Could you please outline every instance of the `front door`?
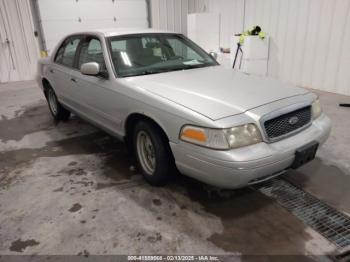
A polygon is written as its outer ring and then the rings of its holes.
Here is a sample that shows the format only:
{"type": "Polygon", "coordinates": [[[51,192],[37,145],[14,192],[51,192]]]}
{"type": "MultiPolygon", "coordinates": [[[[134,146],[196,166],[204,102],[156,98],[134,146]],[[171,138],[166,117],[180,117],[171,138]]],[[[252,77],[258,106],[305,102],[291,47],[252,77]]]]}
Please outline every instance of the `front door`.
{"type": "Polygon", "coordinates": [[[75,86],[72,80],[72,73],[75,69],[74,68],[74,63],[77,49],[81,41],[81,36],[73,36],[67,38],[62,44],[55,55],[53,64],[51,64],[48,73],[48,77],[57,95],[59,100],[73,109],[78,110],[79,108],[79,100],[76,96],[75,86]]]}
{"type": "MultiPolygon", "coordinates": [[[[78,70],[72,70],[72,77],[74,80],[75,89],[74,87],[75,95],[74,95],[81,103],[81,113],[93,121],[105,127],[114,131],[119,130],[121,121],[118,115],[118,94],[115,89],[116,88],[107,78],[100,76],[94,76],[84,75],[78,70]]],[[[80,46],[77,54],[76,63],[76,68],[79,69],[83,63],[96,62],[100,65],[100,71],[107,72],[105,60],[102,47],[101,40],[94,36],[86,36],[80,46]]]]}

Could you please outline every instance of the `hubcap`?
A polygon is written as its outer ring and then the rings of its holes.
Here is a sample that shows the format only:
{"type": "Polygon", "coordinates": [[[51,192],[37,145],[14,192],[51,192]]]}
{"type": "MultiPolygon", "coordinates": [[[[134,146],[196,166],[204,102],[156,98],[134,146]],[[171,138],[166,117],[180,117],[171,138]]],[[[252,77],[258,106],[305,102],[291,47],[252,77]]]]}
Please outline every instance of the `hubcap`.
{"type": "Polygon", "coordinates": [[[55,94],[53,90],[51,88],[48,92],[48,98],[49,106],[51,110],[54,115],[57,115],[57,99],[55,94]]]}
{"type": "Polygon", "coordinates": [[[153,175],[155,170],[156,164],[156,160],[153,143],[152,142],[149,136],[146,132],[142,131],[140,131],[137,135],[137,139],[136,144],[138,157],[141,165],[144,171],[149,175],[153,175]]]}

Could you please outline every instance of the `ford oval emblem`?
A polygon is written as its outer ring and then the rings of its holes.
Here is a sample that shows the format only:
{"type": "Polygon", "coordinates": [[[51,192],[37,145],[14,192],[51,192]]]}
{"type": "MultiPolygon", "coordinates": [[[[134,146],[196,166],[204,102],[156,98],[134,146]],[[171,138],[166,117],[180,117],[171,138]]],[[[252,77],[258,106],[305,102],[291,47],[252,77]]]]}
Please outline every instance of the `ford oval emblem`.
{"type": "Polygon", "coordinates": [[[290,125],[294,125],[298,123],[299,122],[299,118],[296,116],[294,116],[290,118],[288,122],[290,125]]]}

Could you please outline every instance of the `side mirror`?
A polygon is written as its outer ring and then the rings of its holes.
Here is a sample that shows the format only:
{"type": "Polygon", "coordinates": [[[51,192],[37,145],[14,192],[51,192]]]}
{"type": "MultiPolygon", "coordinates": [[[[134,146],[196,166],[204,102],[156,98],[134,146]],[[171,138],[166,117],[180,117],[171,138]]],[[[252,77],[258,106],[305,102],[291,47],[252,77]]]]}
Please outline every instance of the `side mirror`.
{"type": "Polygon", "coordinates": [[[85,75],[98,76],[100,73],[100,65],[98,63],[94,62],[88,62],[90,63],[86,63],[82,64],[80,69],[81,73],[85,75]]]}
{"type": "Polygon", "coordinates": [[[212,50],[209,54],[210,56],[216,60],[218,56],[219,55],[215,52],[212,52],[212,50]]]}

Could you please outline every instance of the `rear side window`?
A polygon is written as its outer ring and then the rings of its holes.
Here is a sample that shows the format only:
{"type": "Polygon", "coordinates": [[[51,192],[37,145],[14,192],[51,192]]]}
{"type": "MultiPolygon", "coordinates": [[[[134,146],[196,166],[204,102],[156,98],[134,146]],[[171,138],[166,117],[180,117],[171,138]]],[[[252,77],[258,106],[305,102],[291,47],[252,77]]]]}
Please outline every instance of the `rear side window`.
{"type": "Polygon", "coordinates": [[[80,42],[80,38],[75,36],[76,37],[71,37],[64,41],[64,42],[58,51],[55,58],[55,62],[56,62],[69,67],[73,67],[75,54],[78,46],[80,42]]]}

